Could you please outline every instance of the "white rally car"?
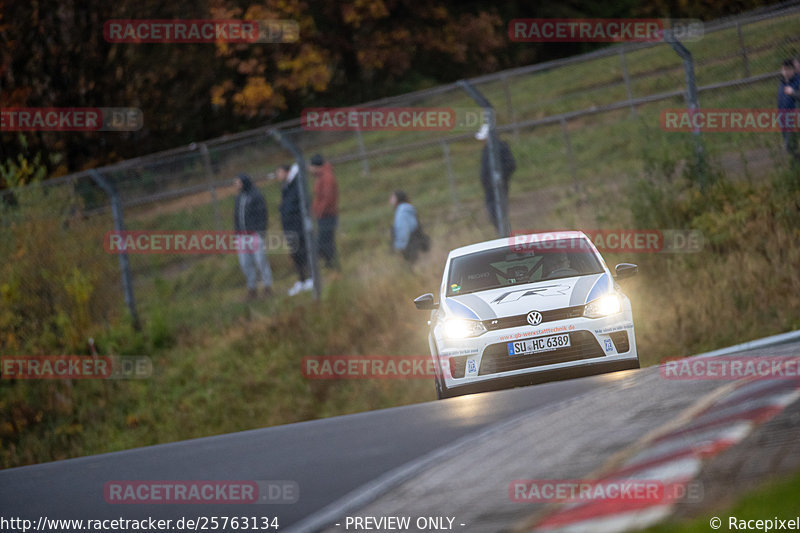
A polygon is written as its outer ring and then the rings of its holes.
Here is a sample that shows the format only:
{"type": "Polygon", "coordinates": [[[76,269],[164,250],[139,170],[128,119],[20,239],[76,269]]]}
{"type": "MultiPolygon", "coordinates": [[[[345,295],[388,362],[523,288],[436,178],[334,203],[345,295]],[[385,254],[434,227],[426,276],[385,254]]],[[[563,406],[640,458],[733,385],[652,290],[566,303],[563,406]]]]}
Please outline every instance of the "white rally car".
{"type": "Polygon", "coordinates": [[[437,397],[442,398],[518,384],[528,384],[639,367],[630,302],[615,281],[634,275],[639,267],[628,263],[617,264],[614,276],[593,244],[584,233],[578,231],[525,235],[479,243],[452,250],[447,259],[438,300],[430,292],[414,300],[418,309],[431,310],[429,344],[435,367],[437,397]]]}

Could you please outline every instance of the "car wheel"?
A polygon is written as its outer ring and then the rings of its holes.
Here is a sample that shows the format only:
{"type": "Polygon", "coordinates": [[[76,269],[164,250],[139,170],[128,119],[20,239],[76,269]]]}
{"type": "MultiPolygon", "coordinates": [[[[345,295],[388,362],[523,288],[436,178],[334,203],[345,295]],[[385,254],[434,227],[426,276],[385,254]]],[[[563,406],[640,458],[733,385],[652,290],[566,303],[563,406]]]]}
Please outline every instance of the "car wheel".
{"type": "Polygon", "coordinates": [[[451,397],[445,384],[444,383],[440,360],[439,356],[434,344],[431,342],[431,351],[434,362],[434,367],[435,374],[434,378],[435,384],[435,389],[437,400],[447,399],[447,398],[451,397]]]}
{"type": "Polygon", "coordinates": [[[443,383],[438,374],[435,378],[435,388],[437,399],[438,400],[449,398],[449,396],[446,391],[446,387],[443,383]]]}

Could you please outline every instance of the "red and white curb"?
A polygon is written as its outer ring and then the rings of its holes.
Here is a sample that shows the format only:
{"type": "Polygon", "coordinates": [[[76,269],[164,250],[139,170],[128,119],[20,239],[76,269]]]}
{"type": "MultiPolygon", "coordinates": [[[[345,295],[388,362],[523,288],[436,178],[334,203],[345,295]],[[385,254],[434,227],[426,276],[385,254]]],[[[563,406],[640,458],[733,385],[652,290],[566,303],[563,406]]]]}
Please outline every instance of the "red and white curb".
{"type": "Polygon", "coordinates": [[[652,440],[647,447],[624,462],[619,468],[603,477],[603,481],[618,480],[659,480],[665,488],[663,497],[657,500],[647,499],[602,500],[563,504],[539,520],[533,527],[533,531],[611,533],[647,527],[668,517],[678,501],[691,501],[686,496],[686,488],[699,473],[703,462],[740,442],[758,426],[773,418],[800,397],[800,378],[769,381],[759,380],[743,380],[730,392],[677,428],[652,440]]]}

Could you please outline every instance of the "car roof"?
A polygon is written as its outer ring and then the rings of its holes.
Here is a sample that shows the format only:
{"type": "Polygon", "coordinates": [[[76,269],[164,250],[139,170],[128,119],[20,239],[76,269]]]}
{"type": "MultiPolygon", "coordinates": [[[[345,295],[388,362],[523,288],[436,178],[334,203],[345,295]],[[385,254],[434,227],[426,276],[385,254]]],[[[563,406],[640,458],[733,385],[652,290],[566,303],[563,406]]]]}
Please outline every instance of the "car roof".
{"type": "Polygon", "coordinates": [[[456,257],[486,250],[517,244],[523,244],[534,242],[547,242],[562,239],[586,239],[590,244],[591,242],[583,231],[572,230],[567,231],[557,231],[536,233],[518,234],[514,234],[509,237],[496,239],[472,244],[454,249],[449,253],[449,257],[456,257]]]}

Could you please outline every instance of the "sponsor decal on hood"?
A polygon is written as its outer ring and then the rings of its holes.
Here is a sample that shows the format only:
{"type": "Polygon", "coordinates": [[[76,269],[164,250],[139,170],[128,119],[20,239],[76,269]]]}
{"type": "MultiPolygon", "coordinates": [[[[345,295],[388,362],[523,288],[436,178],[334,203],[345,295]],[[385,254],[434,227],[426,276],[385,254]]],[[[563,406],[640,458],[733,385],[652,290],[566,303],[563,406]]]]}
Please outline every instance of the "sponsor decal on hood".
{"type": "Polygon", "coordinates": [[[612,289],[611,278],[605,272],[583,276],[505,287],[445,298],[445,305],[449,314],[460,318],[484,320],[524,314],[534,310],[543,311],[586,304],[612,289]]]}

